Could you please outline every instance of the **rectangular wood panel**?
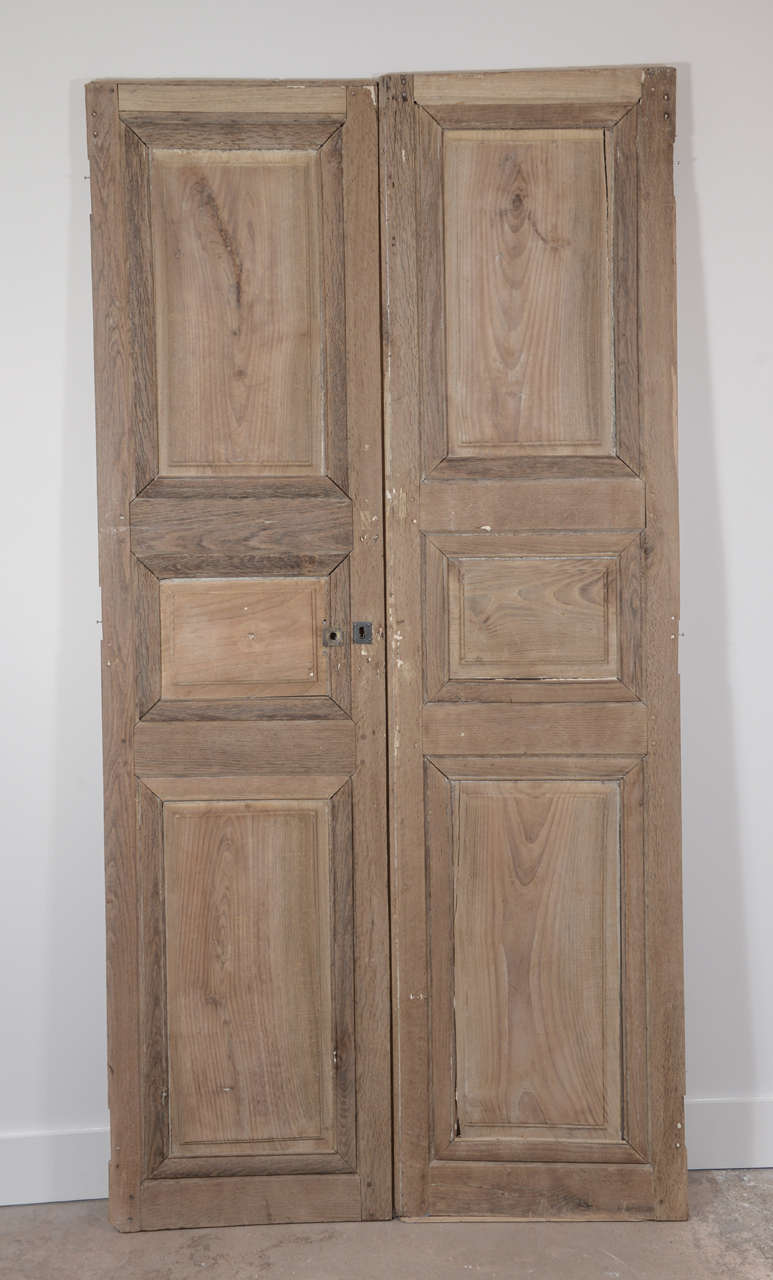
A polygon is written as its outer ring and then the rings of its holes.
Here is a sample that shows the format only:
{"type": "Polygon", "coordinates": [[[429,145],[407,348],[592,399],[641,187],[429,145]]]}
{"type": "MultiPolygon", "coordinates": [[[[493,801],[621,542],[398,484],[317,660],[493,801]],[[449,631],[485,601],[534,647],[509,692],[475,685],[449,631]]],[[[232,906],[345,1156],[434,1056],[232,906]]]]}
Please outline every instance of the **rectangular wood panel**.
{"type": "Polygon", "coordinates": [[[241,474],[322,472],[321,224],[319,159],[316,152],[284,151],[155,151],[150,166],[159,396],[159,441],[161,474],[241,474]]]}
{"type": "Polygon", "coordinates": [[[451,457],[530,454],[608,454],[614,452],[611,404],[610,288],[604,136],[603,131],[466,131],[446,131],[444,138],[445,273],[449,453],[451,457]]]}
{"type": "Polygon", "coordinates": [[[284,1150],[334,1150],[334,1086],[330,852],[325,801],[166,804],[165,808],[166,913],[172,1153],[207,1154],[268,1151],[274,1142],[284,1150]]]}
{"type": "Polygon", "coordinates": [[[165,580],[161,585],[162,697],[167,698],[239,698],[265,696],[312,696],[329,692],[328,653],[321,640],[329,609],[327,579],[302,578],[219,581],[165,580]]]}
{"type": "Polygon", "coordinates": [[[620,1137],[619,1029],[616,1016],[620,990],[618,845],[619,815],[617,788],[612,782],[463,782],[456,785],[457,829],[454,856],[454,947],[457,1107],[460,1138],[495,1137],[581,1136],[578,1129],[602,1129],[620,1137]]]}
{"type": "Polygon", "coordinates": [[[449,596],[450,666],[451,678],[605,678],[617,675],[617,571],[612,558],[454,558],[450,560],[448,588],[449,596]]]}

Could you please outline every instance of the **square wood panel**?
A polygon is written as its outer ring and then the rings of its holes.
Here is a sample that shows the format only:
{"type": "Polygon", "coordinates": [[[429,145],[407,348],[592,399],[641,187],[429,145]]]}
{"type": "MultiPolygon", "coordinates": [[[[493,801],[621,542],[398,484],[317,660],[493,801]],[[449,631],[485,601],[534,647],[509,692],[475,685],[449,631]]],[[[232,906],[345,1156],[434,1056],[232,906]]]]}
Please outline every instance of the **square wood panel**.
{"type": "Polygon", "coordinates": [[[617,675],[617,567],[615,557],[574,558],[524,557],[452,558],[449,565],[450,678],[605,678],[617,675]]]}
{"type": "Polygon", "coordinates": [[[569,700],[595,699],[626,700],[638,697],[639,604],[639,544],[630,534],[554,532],[488,536],[477,534],[433,534],[425,539],[425,573],[426,688],[429,699],[468,701],[569,700]]]}
{"type": "Polygon", "coordinates": [[[328,694],[328,655],[322,644],[322,627],[327,614],[328,578],[269,578],[252,580],[163,580],[160,585],[161,610],[162,697],[169,699],[221,699],[328,694]]]}

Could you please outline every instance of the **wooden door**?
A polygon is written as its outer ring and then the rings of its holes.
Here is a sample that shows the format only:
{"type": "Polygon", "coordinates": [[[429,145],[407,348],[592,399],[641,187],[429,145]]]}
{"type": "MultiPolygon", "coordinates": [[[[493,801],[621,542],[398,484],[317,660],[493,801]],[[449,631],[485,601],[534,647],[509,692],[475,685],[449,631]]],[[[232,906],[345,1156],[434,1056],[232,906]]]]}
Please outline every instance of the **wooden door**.
{"type": "Polygon", "coordinates": [[[379,281],[377,89],[371,84],[223,82],[98,82],[87,88],[92,200],[103,659],[112,1221],[123,1230],[281,1221],[391,1217],[388,903],[387,898],[379,281]]]}
{"type": "Polygon", "coordinates": [[[678,630],[673,202],[674,74],[670,69],[393,76],[382,82],[381,109],[391,833],[397,1212],[406,1215],[536,1218],[677,1218],[685,1216],[677,639],[678,630]]]}

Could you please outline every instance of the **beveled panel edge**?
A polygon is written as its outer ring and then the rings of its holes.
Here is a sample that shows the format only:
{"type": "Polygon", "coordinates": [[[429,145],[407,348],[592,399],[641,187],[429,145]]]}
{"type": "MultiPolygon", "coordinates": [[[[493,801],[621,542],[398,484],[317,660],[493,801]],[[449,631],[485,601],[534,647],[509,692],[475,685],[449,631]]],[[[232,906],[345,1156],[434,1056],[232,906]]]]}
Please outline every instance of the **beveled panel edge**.
{"type": "Polygon", "coordinates": [[[203,112],[180,111],[159,114],[129,111],[121,114],[122,123],[145,145],[156,149],[215,150],[319,150],[342,125],[338,116],[310,116],[306,119],[279,113],[273,115],[267,112],[244,112],[235,116],[226,112],[203,112]]]}
{"type": "Polygon", "coordinates": [[[486,1162],[494,1161],[503,1164],[535,1163],[622,1164],[647,1164],[647,1159],[632,1144],[623,1140],[547,1138],[542,1139],[508,1138],[475,1139],[458,1137],[441,1149],[437,1147],[434,1157],[439,1160],[486,1162]]]}
{"type": "Polygon", "coordinates": [[[638,755],[604,756],[589,757],[576,754],[547,756],[426,756],[430,763],[451,781],[471,780],[478,779],[491,781],[502,780],[610,780],[621,779],[639,766],[643,757],[638,755]]]}
{"type": "Polygon", "coordinates": [[[504,102],[498,103],[462,103],[427,105],[420,105],[442,130],[455,129],[558,129],[613,128],[634,108],[630,102],[619,101],[581,102],[572,101],[544,102],[504,102]]]}
{"type": "Polygon", "coordinates": [[[186,778],[163,776],[142,778],[142,785],[165,802],[201,802],[211,804],[223,801],[303,799],[329,799],[345,785],[350,775],[342,774],[332,775],[298,774],[226,776],[198,776],[186,778]]]}
{"type": "Polygon", "coordinates": [[[222,1178],[333,1173],[351,1172],[351,1166],[338,1152],[332,1151],[244,1155],[202,1156],[169,1156],[147,1176],[152,1179],[222,1178]]]}

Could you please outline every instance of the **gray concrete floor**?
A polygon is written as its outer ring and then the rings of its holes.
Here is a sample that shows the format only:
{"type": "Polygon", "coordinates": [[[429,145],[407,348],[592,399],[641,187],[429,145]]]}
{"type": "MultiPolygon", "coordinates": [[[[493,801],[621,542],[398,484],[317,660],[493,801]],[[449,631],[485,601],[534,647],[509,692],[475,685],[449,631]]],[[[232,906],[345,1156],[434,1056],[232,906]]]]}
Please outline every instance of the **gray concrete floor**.
{"type": "Polygon", "coordinates": [[[697,1172],[690,1175],[690,1221],[686,1223],[573,1224],[451,1223],[392,1223],[253,1227],[176,1231],[121,1235],[108,1225],[105,1201],[0,1208],[0,1277],[4,1280],[254,1280],[523,1280],[756,1280],[773,1278],[773,1170],[697,1172]]]}

